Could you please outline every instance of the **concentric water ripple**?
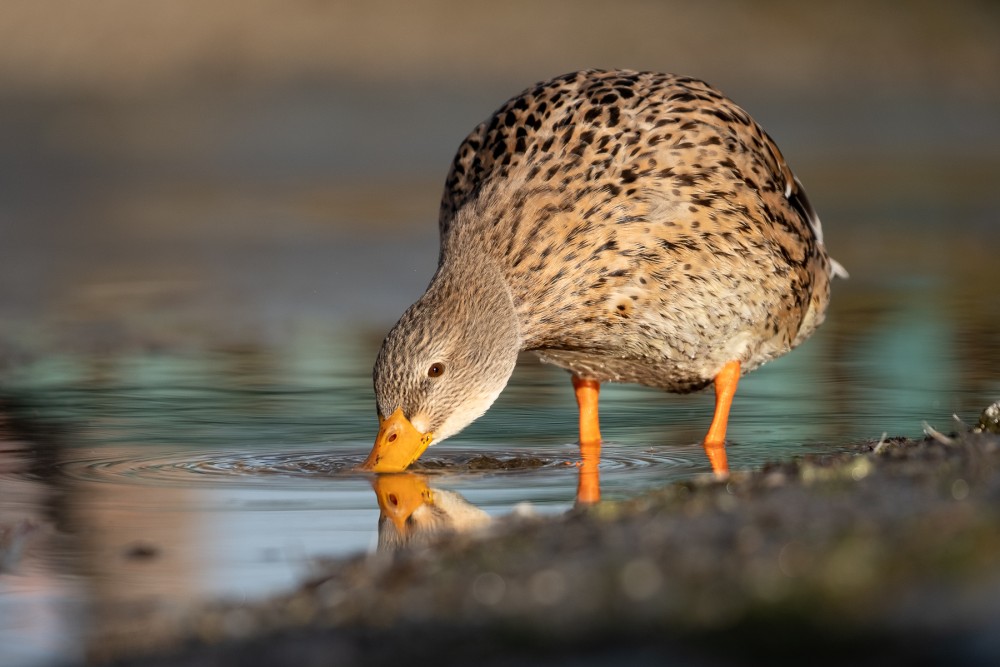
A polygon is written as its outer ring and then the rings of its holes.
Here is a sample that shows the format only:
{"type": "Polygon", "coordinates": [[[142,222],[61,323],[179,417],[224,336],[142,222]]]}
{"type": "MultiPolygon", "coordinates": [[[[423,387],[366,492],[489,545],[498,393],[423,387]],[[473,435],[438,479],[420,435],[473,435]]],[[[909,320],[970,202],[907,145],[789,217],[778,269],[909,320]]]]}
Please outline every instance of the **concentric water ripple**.
{"type": "MultiPolygon", "coordinates": [[[[54,464],[59,476],[76,481],[188,486],[204,484],[279,482],[286,480],[300,484],[307,480],[330,480],[349,477],[365,477],[371,474],[357,469],[367,455],[366,449],[357,448],[346,454],[341,450],[310,450],[268,452],[237,450],[157,450],[144,455],[140,449],[102,448],[94,450],[69,450],[70,459],[54,464]]],[[[440,479],[503,475],[508,476],[559,471],[578,462],[579,458],[576,446],[567,446],[549,448],[506,450],[487,448],[440,447],[424,456],[411,470],[440,479]]],[[[697,464],[674,449],[646,449],[617,445],[607,445],[603,448],[600,469],[603,476],[610,477],[637,469],[676,473],[693,468],[697,464]]]]}

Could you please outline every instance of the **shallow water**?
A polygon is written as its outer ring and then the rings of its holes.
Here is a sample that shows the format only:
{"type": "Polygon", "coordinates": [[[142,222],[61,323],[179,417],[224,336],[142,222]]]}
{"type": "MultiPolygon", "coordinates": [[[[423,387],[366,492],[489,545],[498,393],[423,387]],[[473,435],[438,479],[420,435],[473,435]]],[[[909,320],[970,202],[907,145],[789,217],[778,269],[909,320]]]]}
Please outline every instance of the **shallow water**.
{"type": "MultiPolygon", "coordinates": [[[[23,245],[46,257],[8,250],[0,263],[0,286],[18,283],[0,307],[0,665],[41,664],[83,656],[109,610],[177,607],[193,599],[258,597],[287,588],[307,576],[316,559],[373,551],[377,545],[379,511],[372,477],[352,470],[368,453],[376,428],[369,372],[383,332],[424,286],[434,267],[437,178],[422,180],[425,165],[438,175],[462,132],[426,137],[408,150],[386,149],[388,162],[403,154],[404,175],[392,174],[391,201],[352,180],[327,200],[308,187],[287,189],[286,181],[336,179],[312,161],[331,153],[335,169],[361,169],[350,156],[367,155],[378,171],[385,164],[348,141],[344,151],[310,147],[305,162],[268,172],[290,150],[266,132],[290,117],[307,127],[325,124],[324,103],[311,98],[254,111],[239,104],[205,115],[155,107],[118,111],[121,131],[140,135],[150,112],[215,142],[189,154],[162,141],[84,159],[97,144],[84,142],[51,159],[69,173],[65,201],[30,202],[31,189],[5,201],[27,225],[0,228],[1,251],[23,245]],[[224,123],[238,109],[255,141],[284,147],[276,157],[224,123]]],[[[901,160],[896,180],[886,171],[887,193],[858,190],[855,169],[812,167],[813,198],[824,216],[828,243],[853,276],[836,284],[827,323],[804,346],[742,380],[731,416],[728,453],[737,469],[889,435],[919,435],[924,421],[948,431],[953,413],[970,422],[1000,394],[1000,309],[996,235],[1000,206],[988,175],[1000,173],[992,161],[971,180],[953,170],[941,182],[966,190],[931,192],[904,183],[921,169],[901,160]]],[[[520,510],[554,514],[572,508],[578,487],[575,405],[567,375],[525,357],[503,395],[485,416],[453,440],[432,447],[417,466],[432,489],[454,492],[493,517],[520,510]]],[[[601,395],[603,450],[599,473],[603,499],[621,499],[710,469],[699,444],[712,413],[711,393],[677,396],[633,386],[605,386],[601,395]]],[[[435,129],[476,122],[483,109],[467,100],[450,111],[472,116],[427,121],[435,129]]],[[[410,112],[431,117],[441,107],[427,101],[410,112]]]]}

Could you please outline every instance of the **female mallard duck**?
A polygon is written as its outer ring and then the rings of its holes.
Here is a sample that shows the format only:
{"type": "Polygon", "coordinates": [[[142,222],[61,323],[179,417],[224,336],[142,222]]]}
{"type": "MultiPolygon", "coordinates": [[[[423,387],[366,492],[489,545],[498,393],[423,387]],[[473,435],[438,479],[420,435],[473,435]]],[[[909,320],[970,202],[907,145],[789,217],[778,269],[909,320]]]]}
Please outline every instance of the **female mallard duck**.
{"type": "Polygon", "coordinates": [[[472,132],[460,146],[447,178],[439,218],[441,245],[438,269],[424,295],[404,313],[382,344],[373,371],[380,430],[364,468],[380,472],[405,470],[433,442],[452,436],[485,412],[508,382],[520,350],[527,350],[571,372],[580,412],[580,443],[592,450],[600,441],[597,400],[600,382],[638,383],[672,392],[692,392],[715,382],[716,412],[703,444],[716,475],[728,473],[724,444],[729,408],[740,376],[785,353],[809,337],[824,318],[833,274],[847,275],[826,253],[819,219],[774,142],[745,111],[701,80],[650,72],[586,70],[539,83],[510,100],[472,132]]]}

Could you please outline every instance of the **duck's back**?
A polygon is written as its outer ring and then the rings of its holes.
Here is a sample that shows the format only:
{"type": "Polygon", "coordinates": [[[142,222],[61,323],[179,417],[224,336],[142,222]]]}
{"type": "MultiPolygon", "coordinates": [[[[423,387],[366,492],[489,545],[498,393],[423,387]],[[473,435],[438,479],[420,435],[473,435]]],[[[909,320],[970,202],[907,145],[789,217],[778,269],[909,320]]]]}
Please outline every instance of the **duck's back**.
{"type": "Polygon", "coordinates": [[[506,275],[521,323],[525,349],[539,350],[542,357],[592,379],[643,383],[679,392],[706,385],[724,362],[736,358],[748,370],[795,347],[821,323],[828,299],[831,264],[823,245],[819,221],[772,139],[739,107],[702,81],[665,74],[590,70],[540,83],[510,100],[469,135],[459,149],[447,179],[440,214],[442,263],[468,252],[482,253],[506,275]]]}

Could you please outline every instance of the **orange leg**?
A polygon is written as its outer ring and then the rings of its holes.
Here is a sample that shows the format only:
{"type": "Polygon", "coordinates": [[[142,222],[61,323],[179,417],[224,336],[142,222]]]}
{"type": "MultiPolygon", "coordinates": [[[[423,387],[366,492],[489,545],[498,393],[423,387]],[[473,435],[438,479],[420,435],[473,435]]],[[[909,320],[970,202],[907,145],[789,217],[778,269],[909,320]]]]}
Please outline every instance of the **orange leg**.
{"type": "Polygon", "coordinates": [[[728,466],[725,448],[725,439],[730,409],[740,376],[740,363],[736,361],[730,361],[725,364],[714,380],[716,395],[716,404],[714,416],[711,425],[703,443],[704,448],[717,477],[724,477],[728,475],[728,466]]]}
{"type": "Polygon", "coordinates": [[[586,380],[573,375],[572,380],[579,409],[580,448],[582,461],[579,472],[577,504],[593,504],[600,500],[599,470],[601,437],[599,427],[598,407],[599,381],[586,380]]]}

